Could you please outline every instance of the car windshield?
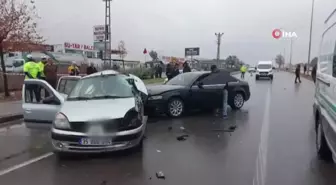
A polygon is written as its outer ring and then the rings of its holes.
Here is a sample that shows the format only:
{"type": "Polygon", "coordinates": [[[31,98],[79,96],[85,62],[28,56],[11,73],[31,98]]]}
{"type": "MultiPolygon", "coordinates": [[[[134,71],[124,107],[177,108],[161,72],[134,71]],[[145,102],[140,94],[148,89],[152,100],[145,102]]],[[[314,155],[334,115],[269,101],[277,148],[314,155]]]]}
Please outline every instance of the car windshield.
{"type": "Polygon", "coordinates": [[[99,75],[101,76],[96,76],[88,78],[84,78],[79,81],[74,88],[70,93],[67,100],[80,100],[99,99],[122,98],[128,98],[134,96],[132,87],[123,75],[99,75]]]}
{"type": "Polygon", "coordinates": [[[272,67],[272,65],[268,64],[259,64],[258,67],[258,69],[271,69],[272,67]]]}
{"type": "Polygon", "coordinates": [[[196,76],[196,74],[190,72],[188,73],[183,73],[178,75],[170,80],[165,84],[170,85],[177,85],[186,86],[192,83],[193,79],[194,80],[196,76]]]}

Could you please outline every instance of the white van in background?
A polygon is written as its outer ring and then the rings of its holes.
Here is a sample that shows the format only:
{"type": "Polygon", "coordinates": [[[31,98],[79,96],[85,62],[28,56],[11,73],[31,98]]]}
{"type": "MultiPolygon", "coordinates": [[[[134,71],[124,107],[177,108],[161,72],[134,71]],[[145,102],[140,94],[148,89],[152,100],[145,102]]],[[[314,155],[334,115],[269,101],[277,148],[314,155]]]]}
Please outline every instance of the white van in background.
{"type": "Polygon", "coordinates": [[[273,62],[271,61],[259,61],[256,67],[256,77],[255,75],[256,80],[259,80],[261,78],[267,78],[271,80],[273,80],[273,62]]]}

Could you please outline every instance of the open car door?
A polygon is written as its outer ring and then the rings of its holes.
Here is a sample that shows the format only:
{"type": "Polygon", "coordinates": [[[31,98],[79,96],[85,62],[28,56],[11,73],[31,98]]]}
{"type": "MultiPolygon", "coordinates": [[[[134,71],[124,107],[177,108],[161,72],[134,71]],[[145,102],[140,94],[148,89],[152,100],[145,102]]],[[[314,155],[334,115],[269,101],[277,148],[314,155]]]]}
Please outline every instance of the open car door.
{"type": "Polygon", "coordinates": [[[61,106],[65,99],[51,86],[47,82],[43,80],[33,79],[29,79],[24,81],[22,92],[22,102],[23,114],[24,122],[28,128],[34,128],[38,127],[42,125],[49,127],[54,119],[56,114],[59,110],[61,106]]]}

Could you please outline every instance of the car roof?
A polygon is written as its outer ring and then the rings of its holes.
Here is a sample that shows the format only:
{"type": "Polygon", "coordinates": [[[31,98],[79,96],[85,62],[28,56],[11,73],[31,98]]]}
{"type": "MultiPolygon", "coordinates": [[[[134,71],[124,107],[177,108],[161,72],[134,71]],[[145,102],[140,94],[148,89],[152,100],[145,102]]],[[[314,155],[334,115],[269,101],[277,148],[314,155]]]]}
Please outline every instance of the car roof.
{"type": "Polygon", "coordinates": [[[86,76],[82,78],[85,79],[83,78],[88,78],[97,76],[102,75],[114,75],[121,74],[117,71],[113,70],[103,70],[105,71],[100,71],[86,76]]]}

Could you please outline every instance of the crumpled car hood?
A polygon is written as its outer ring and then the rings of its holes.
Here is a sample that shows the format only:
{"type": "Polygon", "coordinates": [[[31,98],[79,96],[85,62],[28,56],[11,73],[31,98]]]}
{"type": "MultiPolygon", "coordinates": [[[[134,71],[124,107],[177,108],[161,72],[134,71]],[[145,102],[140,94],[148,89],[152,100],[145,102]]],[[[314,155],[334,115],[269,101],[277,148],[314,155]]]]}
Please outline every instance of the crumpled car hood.
{"type": "Polygon", "coordinates": [[[65,101],[60,111],[62,113],[67,116],[69,122],[85,122],[95,120],[101,120],[112,119],[123,118],[127,112],[131,109],[135,107],[135,101],[134,97],[130,98],[126,98],[108,99],[93,100],[71,101],[65,101]]]}

